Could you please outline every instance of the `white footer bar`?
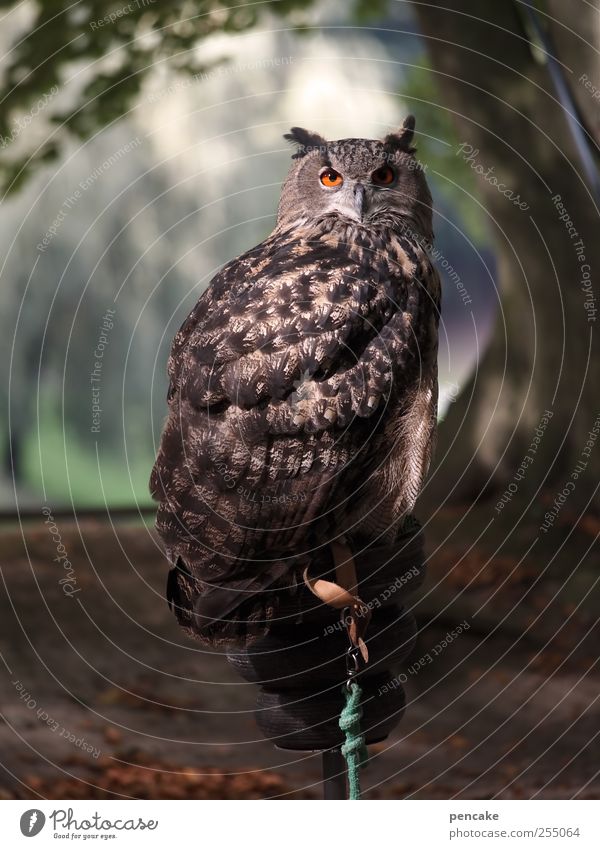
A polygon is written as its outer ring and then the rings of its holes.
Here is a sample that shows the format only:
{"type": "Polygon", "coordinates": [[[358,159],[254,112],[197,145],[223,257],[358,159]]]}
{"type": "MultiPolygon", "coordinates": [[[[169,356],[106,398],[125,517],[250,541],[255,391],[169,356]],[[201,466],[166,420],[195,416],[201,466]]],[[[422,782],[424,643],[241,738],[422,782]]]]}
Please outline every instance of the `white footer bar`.
{"type": "Polygon", "coordinates": [[[478,801],[363,801],[359,802],[283,801],[262,802],[256,801],[20,801],[0,801],[0,832],[3,846],[59,846],[68,843],[175,849],[180,845],[228,849],[308,849],[321,849],[325,846],[354,845],[375,849],[385,846],[390,848],[439,849],[446,847],[502,849],[506,847],[576,847],[580,849],[598,849],[600,845],[600,802],[594,800],[478,801]]]}

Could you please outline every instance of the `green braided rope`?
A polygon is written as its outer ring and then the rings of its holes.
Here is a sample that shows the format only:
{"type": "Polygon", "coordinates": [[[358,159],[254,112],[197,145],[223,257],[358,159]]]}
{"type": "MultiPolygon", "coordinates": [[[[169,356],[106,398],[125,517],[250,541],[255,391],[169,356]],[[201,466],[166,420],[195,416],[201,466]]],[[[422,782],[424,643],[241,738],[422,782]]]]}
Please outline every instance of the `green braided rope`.
{"type": "Polygon", "coordinates": [[[341,752],[347,763],[349,794],[349,800],[360,800],[360,792],[359,771],[366,761],[368,756],[365,740],[361,731],[360,722],[363,713],[361,703],[362,691],[358,683],[352,682],[348,688],[345,684],[342,690],[345,696],[345,704],[340,716],[339,725],[346,739],[341,748],[341,752]]]}

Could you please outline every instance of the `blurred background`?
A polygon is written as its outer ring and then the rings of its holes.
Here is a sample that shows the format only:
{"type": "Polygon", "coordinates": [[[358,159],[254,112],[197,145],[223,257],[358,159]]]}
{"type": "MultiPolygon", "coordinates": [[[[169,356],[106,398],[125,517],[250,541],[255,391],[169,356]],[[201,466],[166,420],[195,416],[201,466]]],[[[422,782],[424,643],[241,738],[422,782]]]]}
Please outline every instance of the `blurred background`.
{"type": "MultiPolygon", "coordinates": [[[[449,119],[431,100],[434,83],[410,5],[393,3],[386,12],[341,10],[334,2],[317,3],[309,10],[278,4],[227,11],[227,4],[208,5],[198,21],[190,15],[189,33],[221,9],[222,18],[177,61],[148,45],[166,36],[159,2],[140,8],[134,32],[131,12],[113,21],[125,29],[123,46],[111,38],[100,61],[85,55],[104,28],[85,32],[78,60],[59,67],[67,78],[20,137],[6,147],[5,156],[45,158],[38,146],[49,146],[53,165],[41,163],[23,186],[16,186],[0,212],[3,257],[2,362],[10,392],[2,396],[3,458],[2,506],[19,504],[37,504],[42,497],[57,505],[148,504],[147,479],[165,412],[165,362],[172,337],[218,267],[261,240],[272,230],[281,183],[290,165],[290,150],[281,137],[293,124],[314,128],[328,137],[379,137],[400,124],[408,111],[418,112],[420,149],[436,198],[437,248],[446,260],[444,297],[443,398],[455,397],[485,346],[497,304],[494,258],[487,221],[474,194],[475,176],[456,155],[459,141],[449,119]],[[101,379],[92,382],[96,345],[107,308],[115,311],[103,355],[101,379]],[[128,74],[139,77],[117,120],[112,115],[128,74]],[[131,65],[131,39],[150,65],[138,71],[141,58],[131,65]],[[94,398],[101,410],[92,421],[94,398]]],[[[31,26],[33,10],[21,6],[3,22],[6,47],[31,26]]],[[[41,98],[52,85],[48,40],[39,33],[38,69],[41,98]]],[[[98,4],[85,12],[110,14],[111,6],[98,4]]],[[[54,38],[67,42],[62,27],[54,38]]],[[[30,160],[20,178],[35,167],[30,160]]],[[[54,23],[40,23],[44,33],[54,23]]]]}
{"type": "Polygon", "coordinates": [[[269,234],[291,152],[281,136],[296,124],[330,137],[380,137],[416,114],[418,152],[435,199],[435,258],[443,280],[443,318],[440,330],[441,418],[438,455],[419,508],[430,546],[429,586],[415,606],[421,631],[413,662],[463,620],[469,624],[433,665],[408,678],[409,710],[396,738],[381,747],[368,783],[371,796],[594,794],[599,786],[590,747],[598,732],[595,636],[598,605],[599,370],[596,333],[600,122],[600,12],[583,0],[416,3],[399,0],[290,0],[237,4],[217,0],[49,3],[1,3],[0,210],[0,540],[5,612],[0,637],[7,678],[4,793],[67,798],[97,794],[253,796],[314,794],[319,769],[308,756],[291,763],[256,738],[250,687],[239,684],[220,656],[207,655],[179,633],[162,600],[166,567],[153,532],[148,478],[166,411],[166,361],[172,337],[219,267],[269,234]],[[58,727],[35,715],[39,707],[58,727]]]}

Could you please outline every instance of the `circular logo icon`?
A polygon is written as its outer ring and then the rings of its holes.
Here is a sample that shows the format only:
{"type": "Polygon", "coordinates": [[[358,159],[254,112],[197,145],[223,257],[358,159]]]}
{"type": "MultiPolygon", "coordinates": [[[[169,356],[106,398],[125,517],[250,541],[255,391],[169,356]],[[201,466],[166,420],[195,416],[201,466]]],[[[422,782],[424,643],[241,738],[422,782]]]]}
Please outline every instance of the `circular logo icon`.
{"type": "Polygon", "coordinates": [[[35,836],[40,833],[44,826],[46,818],[43,812],[38,809],[30,809],[23,813],[20,820],[20,828],[23,835],[29,837],[35,836]]]}

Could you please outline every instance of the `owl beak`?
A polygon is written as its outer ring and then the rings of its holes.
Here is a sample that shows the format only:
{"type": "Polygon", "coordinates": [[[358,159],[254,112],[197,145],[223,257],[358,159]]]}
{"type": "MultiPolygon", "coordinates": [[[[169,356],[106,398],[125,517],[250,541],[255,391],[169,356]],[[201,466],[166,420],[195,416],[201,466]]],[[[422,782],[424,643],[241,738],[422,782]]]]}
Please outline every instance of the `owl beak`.
{"type": "Polygon", "coordinates": [[[354,207],[357,217],[361,220],[363,219],[366,203],[365,187],[361,183],[357,183],[354,188],[354,207]]]}

